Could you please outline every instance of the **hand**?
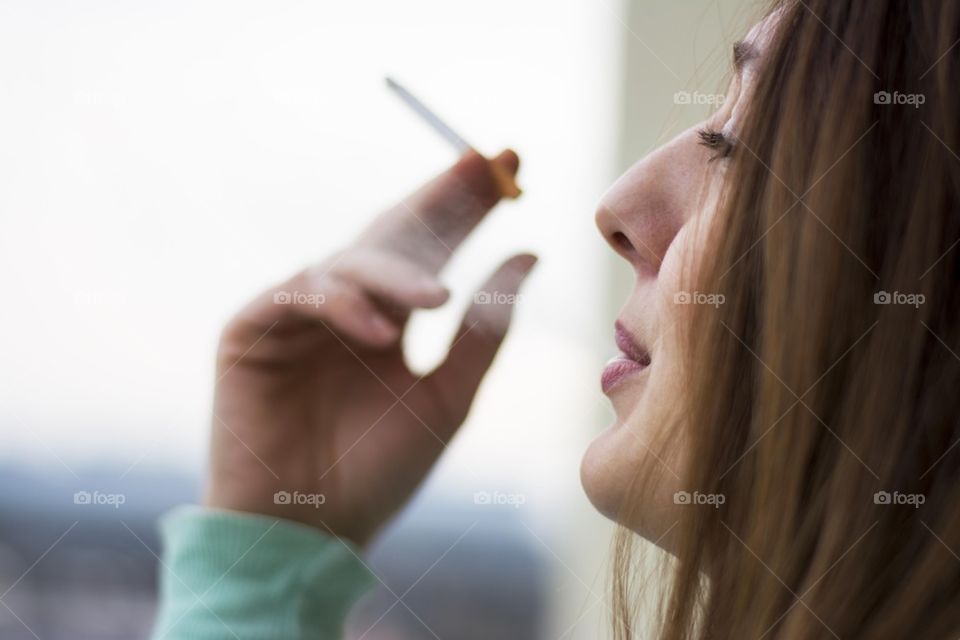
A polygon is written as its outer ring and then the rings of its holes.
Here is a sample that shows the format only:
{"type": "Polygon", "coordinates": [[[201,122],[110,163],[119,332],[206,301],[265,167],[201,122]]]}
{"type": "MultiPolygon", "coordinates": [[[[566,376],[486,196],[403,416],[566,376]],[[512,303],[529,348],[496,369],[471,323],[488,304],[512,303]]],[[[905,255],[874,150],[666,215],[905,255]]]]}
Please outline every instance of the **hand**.
{"type": "Polygon", "coordinates": [[[529,255],[514,256],[495,271],[481,291],[496,295],[476,295],[442,364],[421,378],[406,366],[400,339],[412,310],[443,305],[449,294],[436,277],[453,252],[500,198],[488,161],[515,175],[519,160],[508,150],[490,162],[473,152],[401,203],[381,215],[351,246],[257,297],[225,327],[218,352],[209,479],[205,501],[210,506],[273,515],[305,523],[363,545],[413,493],[464,420],[477,389],[507,331],[515,292],[537,259],[529,255]]]}

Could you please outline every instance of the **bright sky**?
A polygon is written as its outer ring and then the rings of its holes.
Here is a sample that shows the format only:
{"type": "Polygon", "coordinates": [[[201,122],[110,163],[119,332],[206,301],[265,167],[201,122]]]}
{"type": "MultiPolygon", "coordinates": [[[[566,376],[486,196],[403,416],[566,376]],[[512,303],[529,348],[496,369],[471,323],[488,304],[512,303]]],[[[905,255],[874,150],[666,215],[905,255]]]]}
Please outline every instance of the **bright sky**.
{"type": "Polygon", "coordinates": [[[413,360],[422,366],[438,358],[476,284],[510,251],[533,249],[542,259],[526,291],[512,337],[485,386],[472,419],[444,464],[465,474],[518,474],[535,486],[561,474],[575,484],[576,461],[600,414],[599,371],[602,360],[604,250],[591,218],[595,202],[613,176],[620,27],[613,2],[491,0],[480,4],[425,0],[352,3],[208,1],[74,3],[18,1],[0,4],[0,288],[7,302],[0,337],[0,462],[77,467],[103,462],[116,466],[198,468],[204,459],[216,334],[231,312],[259,289],[327,253],[350,238],[371,215],[455,159],[452,152],[384,88],[384,74],[396,76],[482,150],[493,154],[508,143],[523,156],[523,200],[505,206],[481,228],[443,276],[457,293],[447,309],[416,320],[411,337],[413,360]]]}

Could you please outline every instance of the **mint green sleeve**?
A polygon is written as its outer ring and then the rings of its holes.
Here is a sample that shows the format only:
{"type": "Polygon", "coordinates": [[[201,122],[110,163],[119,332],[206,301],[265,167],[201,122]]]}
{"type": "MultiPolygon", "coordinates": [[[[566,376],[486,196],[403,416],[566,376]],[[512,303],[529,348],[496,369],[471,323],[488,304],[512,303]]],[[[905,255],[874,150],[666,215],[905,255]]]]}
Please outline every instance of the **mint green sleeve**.
{"type": "Polygon", "coordinates": [[[284,640],[306,638],[324,640],[341,638],[343,623],[353,604],[370,588],[374,579],[350,544],[301,524],[268,516],[181,506],[162,517],[160,527],[164,549],[160,567],[160,603],[152,640],[229,640],[255,638],[284,640]]]}

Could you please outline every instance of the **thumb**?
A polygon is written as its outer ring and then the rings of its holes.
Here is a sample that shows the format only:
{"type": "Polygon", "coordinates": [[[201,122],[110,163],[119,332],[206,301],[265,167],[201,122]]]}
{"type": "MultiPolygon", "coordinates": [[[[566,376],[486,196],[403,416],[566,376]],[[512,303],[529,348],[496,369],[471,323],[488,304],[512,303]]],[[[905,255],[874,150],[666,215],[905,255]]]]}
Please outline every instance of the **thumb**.
{"type": "Polygon", "coordinates": [[[535,255],[521,254],[511,258],[501,265],[480,289],[475,293],[472,305],[468,309],[445,359],[428,377],[429,384],[439,392],[454,421],[452,426],[457,427],[465,419],[478,387],[492,362],[508,330],[520,286],[537,261],[535,255]]]}

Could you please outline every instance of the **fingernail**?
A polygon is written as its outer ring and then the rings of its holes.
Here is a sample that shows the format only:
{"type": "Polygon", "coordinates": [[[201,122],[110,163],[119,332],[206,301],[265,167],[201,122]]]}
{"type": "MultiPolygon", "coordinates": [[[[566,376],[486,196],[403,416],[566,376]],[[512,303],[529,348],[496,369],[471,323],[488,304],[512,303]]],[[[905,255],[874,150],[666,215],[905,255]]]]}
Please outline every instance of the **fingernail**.
{"type": "Polygon", "coordinates": [[[429,290],[430,296],[431,294],[438,304],[442,304],[448,300],[450,296],[450,291],[448,288],[441,286],[436,287],[436,288],[429,290]]]}
{"type": "Polygon", "coordinates": [[[432,277],[428,276],[424,276],[416,279],[415,286],[418,289],[432,293],[438,293],[448,291],[442,284],[432,277]]]}
{"type": "Polygon", "coordinates": [[[529,262],[526,270],[525,275],[531,271],[536,266],[539,261],[539,257],[533,254],[524,254],[524,256],[529,262]]]}
{"type": "Polygon", "coordinates": [[[412,287],[419,295],[424,296],[429,300],[431,305],[440,305],[444,303],[449,299],[450,291],[433,277],[424,275],[415,279],[412,284],[412,287]]]}

